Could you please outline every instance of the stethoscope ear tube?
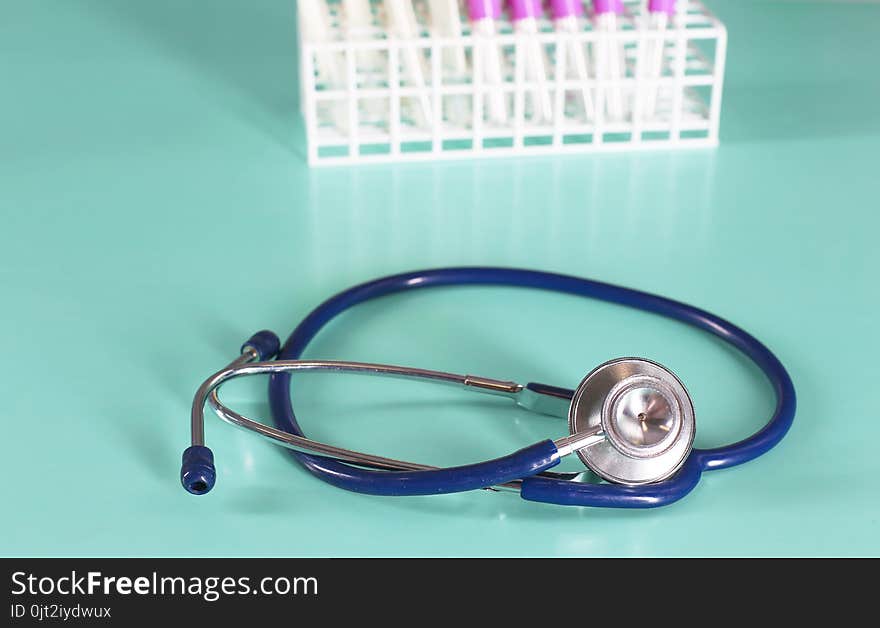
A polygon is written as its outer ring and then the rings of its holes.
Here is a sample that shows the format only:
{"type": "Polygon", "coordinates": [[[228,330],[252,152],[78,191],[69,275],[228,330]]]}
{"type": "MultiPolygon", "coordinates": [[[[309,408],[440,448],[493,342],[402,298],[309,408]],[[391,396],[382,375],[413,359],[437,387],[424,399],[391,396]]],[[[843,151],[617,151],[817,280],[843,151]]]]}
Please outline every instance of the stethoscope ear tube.
{"type": "Polygon", "coordinates": [[[449,468],[438,468],[360,452],[317,441],[269,426],[249,418],[224,405],[218,395],[218,388],[235,377],[298,372],[343,373],[391,377],[460,386],[470,391],[504,397],[519,403],[524,386],[513,382],[482,377],[385,364],[319,360],[270,360],[278,345],[277,337],[270,331],[261,331],[250,338],[241,348],[241,355],[205,380],[194,397],[191,416],[192,445],[183,452],[180,480],[184,488],[192,494],[202,495],[212,490],[216,477],[213,454],[204,444],[204,412],[206,403],[225,422],[257,434],[274,443],[303,454],[308,453],[326,463],[335,462],[352,473],[333,474],[332,483],[356,492],[390,496],[427,495],[461,492],[501,485],[514,484],[514,480],[540,473],[558,464],[560,458],[587,444],[601,439],[598,428],[554,441],[545,440],[506,456],[484,462],[449,468]],[[358,468],[346,466],[343,461],[358,468]]]}

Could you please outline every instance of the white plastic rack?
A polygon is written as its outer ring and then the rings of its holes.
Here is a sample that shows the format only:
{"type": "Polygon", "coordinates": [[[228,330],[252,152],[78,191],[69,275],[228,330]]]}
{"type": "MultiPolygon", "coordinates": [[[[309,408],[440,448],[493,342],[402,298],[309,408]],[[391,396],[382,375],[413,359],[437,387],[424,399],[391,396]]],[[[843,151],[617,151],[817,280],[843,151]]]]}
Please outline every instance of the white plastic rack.
{"type": "Polygon", "coordinates": [[[309,164],[315,166],[379,162],[454,159],[658,148],[707,147],[717,145],[726,47],[726,29],[698,0],[680,1],[665,30],[648,28],[644,1],[626,0],[615,31],[597,30],[592,14],[578,19],[574,32],[557,32],[551,19],[538,20],[538,33],[531,35],[542,47],[548,73],[540,84],[527,75],[526,36],[515,31],[507,16],[498,20],[490,42],[500,53],[500,80],[491,84],[485,81],[486,35],[474,32],[462,6],[461,37],[438,37],[425,0],[414,0],[417,36],[402,38],[389,33],[385,0],[370,0],[369,24],[349,27],[340,0],[321,0],[325,28],[316,30],[300,6],[301,107],[305,122],[309,164]],[[587,78],[575,76],[566,46],[581,46],[589,69],[587,78]],[[618,50],[621,71],[613,78],[602,72],[601,50],[618,50]],[[553,113],[542,113],[536,94],[549,95],[553,113]],[[656,55],[658,67],[651,68],[650,58],[659,41],[663,52],[656,55]],[[608,105],[616,91],[617,106],[613,112],[608,105]],[[502,116],[498,118],[498,101],[503,102],[502,116]]]}

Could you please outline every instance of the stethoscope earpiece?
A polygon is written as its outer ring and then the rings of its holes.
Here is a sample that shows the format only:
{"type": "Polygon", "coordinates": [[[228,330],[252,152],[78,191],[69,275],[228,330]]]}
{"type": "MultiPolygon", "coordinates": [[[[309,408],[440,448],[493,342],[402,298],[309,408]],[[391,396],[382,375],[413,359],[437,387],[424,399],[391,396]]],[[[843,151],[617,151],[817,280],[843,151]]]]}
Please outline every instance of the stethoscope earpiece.
{"type": "Polygon", "coordinates": [[[602,364],[586,376],[575,391],[569,410],[569,430],[572,435],[599,430],[605,438],[577,450],[577,455],[588,468],[605,480],[626,485],[638,485],[661,481],[674,474],[683,464],[692,447],[695,433],[695,418],[692,402],[684,386],[672,372],[657,363],[642,358],[620,358],[602,364]]]}

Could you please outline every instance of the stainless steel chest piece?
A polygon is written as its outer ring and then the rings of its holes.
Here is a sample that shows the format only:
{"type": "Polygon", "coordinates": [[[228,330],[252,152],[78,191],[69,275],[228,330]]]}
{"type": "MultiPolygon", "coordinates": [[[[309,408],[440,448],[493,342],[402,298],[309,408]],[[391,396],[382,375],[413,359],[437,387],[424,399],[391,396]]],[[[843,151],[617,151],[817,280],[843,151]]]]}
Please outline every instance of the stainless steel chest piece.
{"type": "Polygon", "coordinates": [[[577,451],[578,455],[585,465],[605,480],[626,485],[640,485],[664,480],[680,469],[692,448],[695,432],[695,418],[692,402],[684,386],[671,371],[652,361],[636,358],[621,358],[601,364],[583,379],[573,396],[569,412],[570,434],[601,428],[605,439],[577,451]]]}

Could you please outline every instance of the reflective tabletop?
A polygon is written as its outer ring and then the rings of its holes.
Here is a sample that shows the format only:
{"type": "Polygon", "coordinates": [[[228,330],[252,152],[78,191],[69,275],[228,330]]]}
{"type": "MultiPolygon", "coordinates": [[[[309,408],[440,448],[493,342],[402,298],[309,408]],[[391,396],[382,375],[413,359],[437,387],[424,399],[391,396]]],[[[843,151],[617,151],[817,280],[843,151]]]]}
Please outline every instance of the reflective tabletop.
{"type": "MultiPolygon", "coordinates": [[[[309,170],[298,106],[295,2],[217,0],[209,11],[196,3],[32,0],[9,5],[0,24],[0,239],[0,281],[5,359],[0,364],[3,434],[0,555],[216,556],[433,555],[880,555],[878,478],[878,330],[880,89],[878,3],[715,0],[707,3],[728,26],[729,48],[719,149],[684,152],[653,152],[309,170]],[[486,491],[437,497],[379,498],[338,491],[307,474],[284,451],[209,417],[205,435],[217,459],[218,481],[211,494],[195,498],[179,486],[180,451],[189,443],[189,404],[200,381],[228,362],[251,332],[267,327],[284,336],[320,301],[353,284],[404,270],[453,265],[519,266],[585,276],[663,294],[718,313],[751,332],[779,356],[794,378],[800,401],[793,429],[777,449],[746,466],[706,474],[694,492],[676,505],[648,512],[549,507],[486,491]]],[[[750,434],[772,413],[772,392],[752,365],[727,347],[685,326],[634,311],[555,294],[500,288],[448,288],[390,297],[346,312],[315,340],[304,357],[397,364],[573,387],[595,366],[617,356],[642,356],[672,368],[694,398],[697,448],[726,444],[750,434]]],[[[566,420],[533,415],[494,398],[395,380],[302,374],[291,389],[299,418],[308,435],[340,446],[435,465],[469,464],[567,433],[566,420]]],[[[224,401],[249,416],[269,420],[265,381],[249,377],[224,389],[224,401]]],[[[584,468],[574,455],[561,469],[584,468]]]]}

